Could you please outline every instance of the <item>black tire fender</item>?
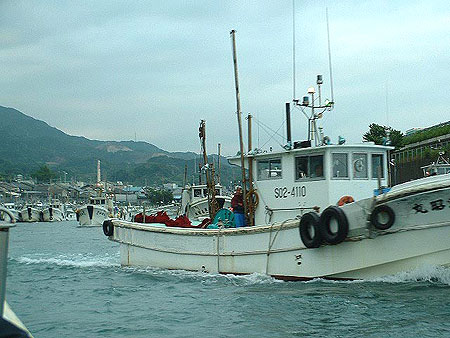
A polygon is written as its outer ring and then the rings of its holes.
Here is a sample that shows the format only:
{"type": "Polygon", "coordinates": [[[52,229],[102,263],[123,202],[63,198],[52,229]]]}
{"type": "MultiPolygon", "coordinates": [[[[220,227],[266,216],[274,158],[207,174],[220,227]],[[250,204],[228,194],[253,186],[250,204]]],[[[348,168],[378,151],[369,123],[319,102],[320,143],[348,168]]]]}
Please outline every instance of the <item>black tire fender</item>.
{"type": "Polygon", "coordinates": [[[348,234],[349,228],[347,217],[342,209],[336,206],[330,206],[322,212],[320,217],[319,224],[320,231],[323,238],[327,243],[332,244],[338,244],[345,240],[348,234]],[[337,227],[336,231],[333,231],[331,227],[332,226],[333,220],[334,220],[337,227]]]}
{"type": "Polygon", "coordinates": [[[322,244],[323,240],[320,231],[319,226],[319,222],[320,216],[315,212],[309,212],[301,217],[299,224],[299,230],[301,239],[304,245],[308,248],[318,248],[322,244]]]}
{"type": "Polygon", "coordinates": [[[370,216],[370,220],[372,225],[376,228],[380,230],[386,230],[388,229],[394,224],[395,220],[395,214],[393,210],[389,206],[385,205],[379,205],[374,209],[370,216]],[[378,216],[382,213],[386,214],[387,218],[387,222],[380,222],[379,218],[378,216]]]}
{"type": "Polygon", "coordinates": [[[108,219],[103,222],[103,231],[106,237],[107,236],[112,236],[114,233],[114,226],[111,220],[108,219]]]}

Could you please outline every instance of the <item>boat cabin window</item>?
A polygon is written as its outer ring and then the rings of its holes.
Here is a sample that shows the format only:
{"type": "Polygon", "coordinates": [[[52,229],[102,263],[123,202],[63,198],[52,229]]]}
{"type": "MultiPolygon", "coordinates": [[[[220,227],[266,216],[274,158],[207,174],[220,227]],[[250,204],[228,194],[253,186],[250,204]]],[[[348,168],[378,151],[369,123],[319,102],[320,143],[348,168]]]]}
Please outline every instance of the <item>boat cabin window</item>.
{"type": "Polygon", "coordinates": [[[372,161],[372,178],[378,178],[379,166],[381,170],[381,178],[384,178],[383,159],[383,154],[373,154],[371,155],[372,161]]]}
{"type": "Polygon", "coordinates": [[[278,179],[282,178],[282,172],[281,159],[272,159],[268,160],[259,160],[258,163],[258,180],[278,179]]]}
{"type": "Polygon", "coordinates": [[[344,153],[334,153],[332,154],[333,174],[333,178],[347,178],[349,177],[348,170],[348,154],[344,153]]]}
{"type": "Polygon", "coordinates": [[[361,153],[355,153],[352,155],[353,173],[353,178],[360,179],[368,178],[368,177],[367,154],[361,153]]]}
{"type": "Polygon", "coordinates": [[[306,156],[296,157],[295,161],[296,169],[296,180],[307,178],[324,178],[323,169],[323,155],[315,155],[313,156],[306,156]]]}
{"type": "Polygon", "coordinates": [[[195,188],[193,192],[194,196],[195,197],[201,197],[201,194],[202,190],[197,188],[196,190],[195,188]]]}
{"type": "Polygon", "coordinates": [[[215,191],[215,195],[217,196],[221,196],[221,189],[216,188],[215,191]]]}
{"type": "Polygon", "coordinates": [[[101,204],[105,204],[105,199],[102,199],[101,202],[101,204]]]}
{"type": "Polygon", "coordinates": [[[208,191],[205,187],[205,189],[203,189],[203,197],[209,196],[208,195],[208,191]]]}

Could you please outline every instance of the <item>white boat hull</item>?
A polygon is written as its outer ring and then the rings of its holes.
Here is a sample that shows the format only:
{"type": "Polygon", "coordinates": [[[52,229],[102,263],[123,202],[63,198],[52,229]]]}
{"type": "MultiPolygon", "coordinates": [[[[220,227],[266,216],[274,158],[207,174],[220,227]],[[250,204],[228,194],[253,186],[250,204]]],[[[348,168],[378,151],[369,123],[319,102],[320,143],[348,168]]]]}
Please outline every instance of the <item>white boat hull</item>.
{"type": "Polygon", "coordinates": [[[27,207],[21,210],[21,221],[24,222],[39,222],[41,219],[41,211],[35,208],[31,207],[27,207]]]}
{"type": "Polygon", "coordinates": [[[65,219],[66,220],[70,221],[75,220],[77,220],[77,217],[75,212],[69,211],[70,212],[66,212],[65,219]]]}
{"type": "Polygon", "coordinates": [[[45,209],[42,211],[42,218],[44,222],[55,222],[64,220],[64,217],[62,211],[58,208],[54,208],[50,207],[45,209]]]}
{"type": "Polygon", "coordinates": [[[102,207],[95,205],[87,205],[83,207],[78,211],[78,220],[80,226],[100,226],[104,223],[102,222],[109,217],[109,211],[102,207]]]}
{"type": "Polygon", "coordinates": [[[450,188],[435,188],[422,191],[407,191],[403,193],[394,193],[378,199],[376,203],[390,206],[396,214],[395,224],[387,230],[379,230],[366,224],[373,199],[368,199],[342,206],[349,223],[349,232],[345,241],[336,245],[323,245],[317,248],[306,248],[301,239],[298,228],[299,220],[292,220],[277,224],[233,229],[222,229],[216,230],[171,228],[153,225],[143,225],[112,219],[113,233],[109,238],[120,243],[121,265],[150,266],[164,268],[239,274],[261,273],[284,279],[309,279],[314,278],[351,279],[372,278],[409,270],[428,264],[450,266],[450,188]],[[422,209],[416,205],[422,204],[422,209]]]}

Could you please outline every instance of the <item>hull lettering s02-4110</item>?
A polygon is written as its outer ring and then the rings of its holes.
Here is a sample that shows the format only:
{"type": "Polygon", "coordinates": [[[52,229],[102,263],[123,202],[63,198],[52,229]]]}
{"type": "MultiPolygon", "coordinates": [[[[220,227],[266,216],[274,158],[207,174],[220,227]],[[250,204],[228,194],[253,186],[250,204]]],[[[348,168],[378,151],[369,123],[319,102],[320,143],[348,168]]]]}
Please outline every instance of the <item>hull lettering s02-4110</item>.
{"type": "Polygon", "coordinates": [[[306,197],[306,186],[295,186],[291,188],[289,188],[285,186],[286,187],[278,187],[274,188],[274,192],[275,198],[280,198],[299,197],[306,197]]]}

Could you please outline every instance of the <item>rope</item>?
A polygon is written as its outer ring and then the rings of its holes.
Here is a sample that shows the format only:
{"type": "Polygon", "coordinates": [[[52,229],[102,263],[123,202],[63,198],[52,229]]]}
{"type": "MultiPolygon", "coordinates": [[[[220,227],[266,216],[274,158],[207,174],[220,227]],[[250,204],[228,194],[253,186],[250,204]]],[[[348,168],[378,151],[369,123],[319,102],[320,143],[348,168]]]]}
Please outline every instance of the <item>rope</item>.
{"type": "Polygon", "coordinates": [[[302,207],[284,208],[271,208],[266,205],[265,207],[267,211],[268,210],[273,213],[275,211],[284,211],[301,210],[316,210],[317,208],[316,206],[312,207],[302,207]]]}
{"type": "Polygon", "coordinates": [[[217,272],[220,273],[220,257],[219,246],[219,242],[221,231],[222,228],[220,227],[218,228],[217,241],[217,272]]]}
{"type": "Polygon", "coordinates": [[[269,244],[267,252],[266,265],[266,275],[268,275],[269,258],[271,250],[276,239],[279,233],[282,229],[285,224],[289,221],[289,219],[284,221],[283,221],[280,226],[276,232],[272,240],[272,234],[273,224],[271,224],[269,236],[269,244]]]}

